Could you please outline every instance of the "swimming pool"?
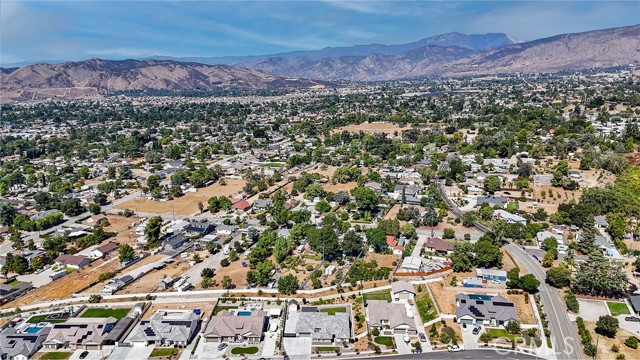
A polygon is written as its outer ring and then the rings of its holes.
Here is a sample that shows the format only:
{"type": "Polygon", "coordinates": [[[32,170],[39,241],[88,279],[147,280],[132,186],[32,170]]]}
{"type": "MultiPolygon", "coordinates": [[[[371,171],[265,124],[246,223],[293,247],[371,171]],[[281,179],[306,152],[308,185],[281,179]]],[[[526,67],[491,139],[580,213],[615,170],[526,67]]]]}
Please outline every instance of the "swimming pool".
{"type": "Polygon", "coordinates": [[[24,330],[25,333],[34,334],[39,332],[42,328],[43,327],[31,326],[24,330]]]}
{"type": "Polygon", "coordinates": [[[491,300],[492,296],[486,295],[482,295],[470,294],[469,297],[470,299],[477,300],[483,300],[487,301],[491,300]]]}
{"type": "Polygon", "coordinates": [[[238,311],[237,314],[237,316],[251,316],[252,312],[250,311],[238,311]]]}

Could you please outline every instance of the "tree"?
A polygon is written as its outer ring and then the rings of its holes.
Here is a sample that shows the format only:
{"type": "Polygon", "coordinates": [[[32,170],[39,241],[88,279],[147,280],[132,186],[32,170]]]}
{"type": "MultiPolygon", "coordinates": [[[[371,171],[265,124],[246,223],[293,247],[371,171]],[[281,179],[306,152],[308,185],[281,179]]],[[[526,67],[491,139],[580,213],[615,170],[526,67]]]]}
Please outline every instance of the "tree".
{"type": "Polygon", "coordinates": [[[148,220],[144,230],[146,240],[149,248],[153,248],[159,246],[159,243],[162,223],[163,221],[160,216],[154,216],[148,220]]]}
{"type": "Polygon", "coordinates": [[[13,225],[14,218],[15,218],[17,214],[17,210],[15,206],[12,204],[8,202],[0,202],[0,224],[2,225],[9,226],[13,225]]]}
{"type": "Polygon", "coordinates": [[[206,278],[204,277],[213,278],[214,276],[214,270],[211,268],[203,268],[201,272],[201,277],[206,278]]]}
{"type": "Polygon", "coordinates": [[[483,240],[478,241],[474,246],[475,250],[475,263],[478,267],[489,268],[494,268],[492,267],[500,268],[502,265],[502,261],[503,255],[499,247],[494,245],[490,240],[483,240]]]}
{"type": "Polygon", "coordinates": [[[103,298],[101,297],[103,296],[95,294],[90,296],[88,300],[89,303],[97,303],[101,302],[103,298]]]}
{"type": "Polygon", "coordinates": [[[44,263],[42,259],[38,257],[34,257],[31,261],[31,268],[32,270],[36,270],[40,269],[44,267],[44,263]]]}
{"type": "Polygon", "coordinates": [[[596,324],[596,332],[611,338],[615,337],[619,324],[618,319],[610,315],[599,316],[599,319],[596,324]]]}
{"type": "Polygon", "coordinates": [[[372,246],[376,252],[380,252],[385,245],[386,247],[386,238],[385,233],[381,230],[377,228],[371,228],[366,230],[365,234],[369,246],[372,246]]]}
{"type": "Polygon", "coordinates": [[[119,245],[119,259],[121,263],[124,263],[129,261],[133,259],[135,252],[133,248],[128,244],[123,244],[119,245]]]}
{"type": "Polygon", "coordinates": [[[201,281],[201,286],[203,289],[207,289],[213,285],[213,281],[211,277],[203,277],[201,281]]]}
{"type": "Polygon", "coordinates": [[[571,270],[565,265],[560,266],[551,268],[546,271],[546,280],[548,284],[552,286],[558,288],[562,288],[570,285],[571,277],[571,270]]]}
{"type": "Polygon", "coordinates": [[[367,210],[371,210],[377,207],[380,196],[373,190],[368,188],[362,187],[358,187],[352,190],[352,194],[355,198],[358,207],[367,210]]]}
{"type": "Polygon", "coordinates": [[[595,241],[595,235],[592,230],[588,231],[584,231],[579,237],[577,242],[578,250],[583,254],[588,255],[594,252],[597,247],[595,241]]]}
{"type": "Polygon", "coordinates": [[[323,199],[316,204],[315,208],[318,212],[323,213],[329,212],[331,210],[331,206],[330,205],[327,201],[323,199]]]}
{"type": "Polygon", "coordinates": [[[575,293],[574,293],[570,290],[565,293],[565,302],[567,306],[568,310],[573,311],[571,312],[577,313],[579,310],[579,303],[576,297],[575,293]]]}
{"type": "Polygon", "coordinates": [[[346,255],[351,256],[356,256],[362,251],[363,247],[363,240],[361,235],[357,233],[353,230],[349,230],[343,237],[342,246],[343,251],[346,255]]]}
{"type": "Polygon", "coordinates": [[[64,199],[60,204],[60,209],[65,215],[70,216],[75,216],[81,214],[84,210],[83,206],[81,204],[80,199],[76,198],[70,198],[68,199],[64,199]]]}
{"type": "Polygon", "coordinates": [[[470,271],[473,267],[475,262],[475,257],[474,252],[475,250],[474,245],[468,242],[457,242],[454,246],[451,256],[452,267],[455,272],[466,272],[470,271]]]}
{"type": "Polygon", "coordinates": [[[636,337],[632,336],[631,336],[625,340],[624,344],[628,347],[633,349],[637,349],[638,347],[638,340],[636,337]]]}
{"type": "Polygon", "coordinates": [[[22,233],[18,230],[14,228],[11,228],[10,231],[10,239],[9,239],[12,244],[12,248],[17,251],[22,251],[24,248],[24,242],[22,238],[22,233]]]}
{"type": "Polygon", "coordinates": [[[222,267],[226,267],[230,265],[230,263],[229,258],[223,258],[222,260],[221,258],[220,264],[222,267]]]}
{"type": "Polygon", "coordinates": [[[540,284],[540,282],[534,275],[530,274],[526,274],[519,279],[519,288],[529,293],[536,293],[540,284]]]}
{"type": "Polygon", "coordinates": [[[463,226],[468,227],[473,227],[475,222],[477,221],[476,214],[473,212],[465,212],[463,216],[462,221],[463,226]]]}
{"type": "Polygon", "coordinates": [[[501,182],[500,178],[496,175],[489,175],[484,179],[483,183],[483,187],[486,192],[490,194],[493,194],[501,189],[501,182]]]}
{"type": "Polygon", "coordinates": [[[275,268],[275,266],[272,261],[269,260],[258,263],[256,266],[254,273],[255,278],[255,282],[261,286],[266,286],[271,279],[272,273],[275,268]]]}
{"type": "Polygon", "coordinates": [[[628,280],[626,273],[622,264],[618,262],[611,262],[600,253],[596,251],[590,254],[587,261],[580,262],[578,269],[572,282],[573,291],[580,294],[584,294],[596,296],[617,297],[621,297],[626,293],[628,280]]]}
{"type": "Polygon", "coordinates": [[[236,287],[236,285],[235,285],[230,277],[225,275],[223,278],[222,283],[222,288],[226,290],[227,289],[232,289],[236,287]]]}
{"type": "Polygon", "coordinates": [[[276,241],[274,245],[273,255],[278,263],[284,261],[287,256],[290,255],[293,249],[293,242],[285,238],[279,237],[276,241]]]}
{"type": "Polygon", "coordinates": [[[279,292],[286,295],[294,294],[299,287],[298,280],[293,274],[289,274],[280,278],[277,283],[279,292]]]}
{"type": "Polygon", "coordinates": [[[517,321],[509,321],[505,326],[505,330],[510,334],[520,334],[521,328],[520,323],[517,321]]]}
{"type": "Polygon", "coordinates": [[[88,206],[88,210],[93,214],[95,215],[100,214],[101,210],[101,206],[95,203],[90,203],[88,206]]]}
{"type": "Polygon", "coordinates": [[[542,266],[546,268],[553,266],[554,257],[554,251],[550,250],[548,251],[546,251],[542,261],[542,266]]]}

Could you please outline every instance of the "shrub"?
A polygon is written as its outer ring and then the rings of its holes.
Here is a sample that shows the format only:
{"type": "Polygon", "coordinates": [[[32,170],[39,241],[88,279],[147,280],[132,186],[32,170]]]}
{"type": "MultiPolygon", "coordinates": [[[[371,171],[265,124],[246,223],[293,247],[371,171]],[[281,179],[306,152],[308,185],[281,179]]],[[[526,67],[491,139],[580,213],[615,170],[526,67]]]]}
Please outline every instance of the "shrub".
{"type": "Polygon", "coordinates": [[[638,347],[638,340],[636,337],[632,336],[631,336],[625,340],[624,344],[628,347],[632,348],[633,349],[637,349],[638,347]]]}

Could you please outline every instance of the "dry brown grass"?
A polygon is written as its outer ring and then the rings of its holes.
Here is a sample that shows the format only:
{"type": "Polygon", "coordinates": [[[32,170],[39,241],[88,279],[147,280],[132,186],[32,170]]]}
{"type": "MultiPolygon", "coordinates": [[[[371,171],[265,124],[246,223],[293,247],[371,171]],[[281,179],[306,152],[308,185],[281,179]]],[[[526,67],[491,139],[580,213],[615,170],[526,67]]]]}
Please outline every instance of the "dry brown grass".
{"type": "Polygon", "coordinates": [[[618,354],[624,354],[626,359],[640,359],[640,349],[633,349],[624,345],[624,341],[631,336],[638,336],[637,334],[633,334],[623,329],[618,329],[615,338],[610,338],[601,335],[597,335],[595,331],[596,326],[594,322],[585,322],[585,325],[591,334],[594,340],[594,345],[597,337],[598,344],[597,347],[597,357],[600,359],[615,359],[618,354]],[[617,345],[619,349],[617,353],[611,350],[612,345],[617,345]]]}
{"type": "Polygon", "coordinates": [[[394,261],[401,261],[401,255],[387,255],[376,253],[368,252],[363,259],[368,262],[375,259],[379,267],[390,267],[392,270],[396,267],[393,264],[394,261]]]}
{"type": "Polygon", "coordinates": [[[323,187],[325,191],[337,193],[337,192],[342,191],[350,192],[350,191],[358,186],[356,182],[349,182],[347,183],[335,183],[337,184],[326,183],[323,187]]]}
{"type": "MultiPolygon", "coordinates": [[[[245,181],[241,179],[225,179],[228,185],[223,186],[218,182],[205,188],[198,189],[196,193],[190,192],[179,198],[169,201],[157,201],[137,198],[115,206],[118,209],[131,209],[137,212],[149,212],[165,214],[172,214],[174,210],[177,215],[189,216],[199,212],[198,203],[201,201],[206,208],[209,197],[216,196],[233,197],[240,193],[245,185],[245,181]]],[[[232,202],[238,201],[233,198],[232,202]]]]}
{"type": "Polygon", "coordinates": [[[369,123],[365,122],[360,124],[353,124],[341,127],[331,130],[331,134],[337,133],[341,133],[346,130],[350,133],[358,133],[362,130],[365,134],[369,134],[384,133],[389,135],[393,135],[396,131],[400,135],[402,131],[410,129],[410,127],[400,127],[399,125],[387,122],[375,122],[369,123]]]}

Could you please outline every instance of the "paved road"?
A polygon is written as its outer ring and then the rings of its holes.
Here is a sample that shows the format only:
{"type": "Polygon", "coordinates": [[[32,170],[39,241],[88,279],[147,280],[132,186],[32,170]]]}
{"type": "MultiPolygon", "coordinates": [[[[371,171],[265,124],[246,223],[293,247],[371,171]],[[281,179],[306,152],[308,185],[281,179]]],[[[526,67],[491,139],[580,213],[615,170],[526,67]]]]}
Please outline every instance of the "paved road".
{"type": "MultiPolygon", "coordinates": [[[[425,352],[420,354],[399,355],[379,356],[375,358],[404,359],[408,360],[417,359],[435,359],[458,360],[480,360],[485,359],[489,360],[498,359],[520,359],[525,360],[532,359],[536,359],[536,357],[531,355],[521,353],[507,352],[505,350],[497,351],[491,349],[477,350],[470,350],[454,353],[450,353],[446,351],[425,352]]],[[[348,357],[349,359],[358,360],[370,360],[371,356],[366,357],[360,357],[356,358],[348,357]]],[[[348,358],[343,356],[340,358],[348,358]]]]}
{"type": "MultiPolygon", "coordinates": [[[[507,252],[513,256],[532,274],[542,283],[539,288],[540,292],[541,301],[548,319],[551,332],[551,338],[553,346],[557,359],[565,359],[569,360],[580,359],[582,355],[581,346],[578,341],[579,337],[576,328],[569,318],[564,303],[556,291],[545,283],[546,273],[542,266],[520,247],[509,242],[504,247],[507,252]]],[[[437,185],[443,199],[448,205],[452,213],[457,217],[462,217],[464,213],[448,197],[443,187],[443,181],[438,181],[437,185]]],[[[448,168],[448,161],[456,154],[449,154],[444,162],[440,164],[439,170],[448,168]]],[[[485,226],[479,223],[475,223],[475,227],[482,232],[486,232],[490,230],[485,226]]]]}

